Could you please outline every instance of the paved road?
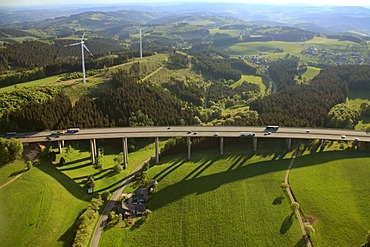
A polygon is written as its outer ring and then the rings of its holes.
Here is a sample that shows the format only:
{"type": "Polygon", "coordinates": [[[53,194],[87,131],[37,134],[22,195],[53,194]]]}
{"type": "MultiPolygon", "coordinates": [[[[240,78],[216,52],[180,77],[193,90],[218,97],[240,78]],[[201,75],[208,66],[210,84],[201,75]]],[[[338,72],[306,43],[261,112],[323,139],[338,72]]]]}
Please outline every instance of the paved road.
{"type": "Polygon", "coordinates": [[[163,137],[221,137],[239,137],[241,132],[253,132],[257,138],[279,138],[312,139],[335,140],[342,140],[353,141],[357,138],[361,141],[370,142],[370,134],[364,131],[360,131],[336,129],[317,129],[295,128],[289,128],[281,127],[278,131],[270,133],[272,135],[265,135],[266,133],[265,127],[255,127],[247,126],[245,127],[237,126],[156,126],[154,127],[133,127],[111,128],[104,128],[82,129],[76,133],[66,133],[59,136],[51,135],[51,131],[18,134],[16,137],[20,139],[25,143],[40,142],[64,140],[76,140],[99,139],[124,138],[163,137]],[[345,134],[345,138],[341,136],[345,134]]]}
{"type": "Polygon", "coordinates": [[[113,194],[110,200],[106,206],[104,210],[102,215],[101,215],[97,224],[94,231],[92,239],[90,245],[90,247],[97,247],[99,243],[100,238],[105,225],[108,218],[108,216],[114,205],[114,204],[118,198],[122,193],[124,189],[131,181],[133,177],[133,175],[131,175],[131,176],[124,180],[122,184],[119,189],[116,190],[113,194]]]}
{"type": "Polygon", "coordinates": [[[114,204],[118,198],[122,195],[122,193],[125,188],[131,181],[134,177],[134,175],[137,171],[141,169],[143,165],[149,161],[151,159],[148,159],[139,166],[124,180],[119,188],[114,192],[104,210],[102,215],[101,215],[97,224],[94,231],[92,239],[90,245],[90,247],[98,247],[100,238],[105,225],[108,218],[108,216],[114,205],[114,204]]]}

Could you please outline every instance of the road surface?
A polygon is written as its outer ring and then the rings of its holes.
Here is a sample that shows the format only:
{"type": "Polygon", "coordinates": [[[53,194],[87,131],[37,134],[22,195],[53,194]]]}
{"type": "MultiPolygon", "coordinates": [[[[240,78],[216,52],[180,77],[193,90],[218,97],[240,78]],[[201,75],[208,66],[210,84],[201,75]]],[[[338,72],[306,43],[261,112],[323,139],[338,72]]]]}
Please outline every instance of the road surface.
{"type": "Polygon", "coordinates": [[[370,134],[364,131],[360,131],[339,129],[319,129],[291,128],[281,127],[279,130],[268,135],[265,127],[245,126],[247,127],[237,126],[157,126],[153,127],[132,127],[102,128],[82,129],[76,133],[66,133],[59,135],[52,135],[50,131],[17,134],[15,137],[21,139],[23,143],[41,142],[65,140],[77,140],[100,139],[126,138],[171,137],[239,137],[241,132],[250,132],[255,133],[255,137],[262,138],[273,138],[312,139],[335,140],[341,140],[352,141],[357,140],[365,142],[370,142],[370,134]]]}

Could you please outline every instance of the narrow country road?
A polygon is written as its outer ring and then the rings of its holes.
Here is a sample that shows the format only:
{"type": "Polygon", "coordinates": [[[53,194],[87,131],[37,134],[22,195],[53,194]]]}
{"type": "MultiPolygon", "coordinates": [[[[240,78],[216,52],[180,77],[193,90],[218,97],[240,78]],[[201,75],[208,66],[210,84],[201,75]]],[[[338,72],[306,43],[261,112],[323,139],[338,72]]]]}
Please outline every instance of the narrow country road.
{"type": "MultiPolygon", "coordinates": [[[[288,194],[291,202],[296,202],[293,196],[292,191],[290,186],[289,183],[289,176],[290,172],[295,160],[296,156],[296,152],[294,152],[291,159],[290,164],[286,172],[284,182],[289,185],[289,186],[287,189],[288,194]]],[[[307,247],[312,247],[312,244],[310,239],[306,233],[305,228],[302,217],[299,210],[297,208],[295,213],[300,225],[301,231],[302,229],[303,237],[304,237],[307,244],[307,247]]]]}
{"type": "Polygon", "coordinates": [[[151,159],[149,159],[145,161],[139,166],[123,181],[121,185],[113,194],[100,217],[98,222],[95,228],[92,239],[90,245],[90,247],[98,247],[100,238],[105,225],[108,218],[108,216],[114,205],[116,201],[121,195],[126,186],[131,182],[134,177],[134,175],[137,171],[141,169],[143,165],[147,163],[151,159]]]}

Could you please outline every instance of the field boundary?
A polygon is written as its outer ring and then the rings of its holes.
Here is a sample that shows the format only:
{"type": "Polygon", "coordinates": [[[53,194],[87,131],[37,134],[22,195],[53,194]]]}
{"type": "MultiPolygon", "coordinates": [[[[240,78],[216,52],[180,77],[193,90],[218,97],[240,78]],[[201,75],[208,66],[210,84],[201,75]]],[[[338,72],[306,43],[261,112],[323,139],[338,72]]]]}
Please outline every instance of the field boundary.
{"type": "MultiPolygon", "coordinates": [[[[290,163],[288,167],[285,175],[284,182],[285,183],[289,185],[287,188],[287,192],[291,202],[292,203],[297,201],[294,198],[291,188],[289,184],[289,178],[290,172],[295,160],[296,156],[296,151],[294,151],[292,155],[292,157],[290,163]]],[[[310,239],[307,233],[306,234],[305,228],[302,217],[300,213],[299,208],[296,208],[295,211],[296,216],[299,222],[303,235],[304,238],[308,247],[312,247],[312,244],[310,239]]]]}

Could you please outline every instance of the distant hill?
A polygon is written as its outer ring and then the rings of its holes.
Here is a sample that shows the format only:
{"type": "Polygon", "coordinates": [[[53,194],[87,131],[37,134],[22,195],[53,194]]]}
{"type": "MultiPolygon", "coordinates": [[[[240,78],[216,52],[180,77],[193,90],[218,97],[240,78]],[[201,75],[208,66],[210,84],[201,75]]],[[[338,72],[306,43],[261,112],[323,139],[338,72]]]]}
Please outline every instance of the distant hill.
{"type": "Polygon", "coordinates": [[[20,29],[56,27],[60,29],[68,27],[95,29],[103,30],[133,24],[150,24],[161,25],[180,22],[186,22],[190,24],[210,25],[218,25],[222,22],[229,24],[235,22],[272,22],[281,25],[299,26],[310,31],[328,34],[333,33],[355,31],[370,34],[370,9],[363,7],[344,7],[301,5],[279,5],[232,3],[184,3],[180,4],[157,4],[135,5],[118,5],[112,6],[102,5],[78,7],[65,7],[57,9],[48,8],[47,10],[37,9],[0,9],[0,28],[16,28],[20,29]]]}

